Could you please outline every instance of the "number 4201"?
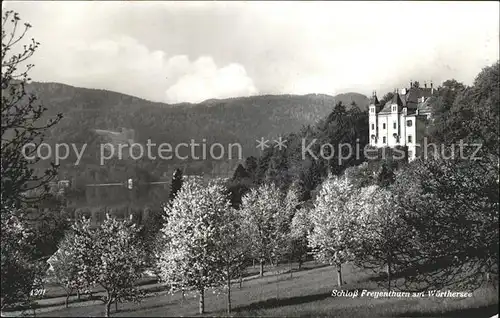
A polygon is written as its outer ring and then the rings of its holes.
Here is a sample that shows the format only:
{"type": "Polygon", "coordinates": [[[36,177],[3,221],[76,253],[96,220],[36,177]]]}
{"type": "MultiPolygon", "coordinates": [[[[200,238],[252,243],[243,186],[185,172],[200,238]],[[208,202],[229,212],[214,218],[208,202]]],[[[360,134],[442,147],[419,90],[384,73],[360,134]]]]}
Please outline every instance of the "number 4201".
{"type": "Polygon", "coordinates": [[[42,289],[35,289],[31,290],[30,295],[30,296],[34,296],[36,297],[40,296],[44,296],[44,295],[46,291],[44,288],[42,289]]]}

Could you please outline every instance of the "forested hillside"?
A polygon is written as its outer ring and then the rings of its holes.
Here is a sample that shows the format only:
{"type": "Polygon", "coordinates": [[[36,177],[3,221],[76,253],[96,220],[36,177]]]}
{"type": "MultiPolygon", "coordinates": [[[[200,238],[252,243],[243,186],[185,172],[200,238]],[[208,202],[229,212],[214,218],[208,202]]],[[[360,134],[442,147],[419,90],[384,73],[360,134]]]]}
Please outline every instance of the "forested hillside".
{"type": "MultiPolygon", "coordinates": [[[[154,144],[169,143],[174,147],[180,143],[205,142],[208,147],[215,142],[225,146],[230,143],[238,143],[242,146],[242,158],[260,155],[260,150],[256,148],[256,141],[262,137],[271,139],[289,132],[298,131],[301,127],[315,124],[331,112],[337,102],[341,102],[349,108],[354,104],[361,109],[366,109],[369,101],[366,96],[356,93],[341,94],[338,98],[327,95],[311,94],[302,96],[294,95],[270,95],[224,99],[220,100],[208,100],[198,104],[185,103],[172,105],[152,102],[131,96],[104,90],[79,88],[57,83],[43,83],[33,82],[28,88],[48,110],[46,116],[52,116],[62,112],[63,118],[56,126],[52,127],[45,139],[49,144],[62,143],[74,143],[80,150],[83,144],[87,144],[83,158],[78,165],[74,165],[76,157],[72,150],[67,159],[61,161],[59,172],[61,179],[72,179],[83,194],[86,184],[97,182],[122,182],[130,177],[143,181],[169,179],[174,169],[179,167],[187,174],[202,174],[225,177],[230,177],[241,160],[234,157],[230,161],[226,156],[219,160],[195,160],[190,157],[183,160],[173,158],[169,160],[149,160],[145,158],[136,161],[129,158],[108,160],[103,165],[99,165],[100,153],[100,144],[111,141],[103,134],[96,134],[94,130],[120,131],[124,128],[134,130],[134,141],[145,146],[149,138],[154,144]]],[[[107,198],[117,198],[117,194],[102,194],[107,198]]],[[[98,190],[104,193],[112,190],[98,190]]]]}
{"type": "Polygon", "coordinates": [[[311,124],[322,118],[332,110],[336,102],[341,101],[347,106],[354,102],[361,109],[368,107],[368,97],[355,93],[342,94],[337,97],[313,94],[303,96],[291,95],[272,95],[214,100],[208,100],[199,104],[178,104],[172,105],[151,102],[134,97],[109,91],[79,88],[55,83],[33,83],[31,87],[50,114],[62,113],[65,117],[52,131],[52,139],[59,141],[77,141],[91,129],[119,130],[123,127],[136,130],[137,142],[144,142],[149,138],[158,143],[165,142],[175,144],[193,139],[199,140],[206,138],[208,142],[240,142],[244,148],[246,156],[256,154],[255,139],[259,137],[272,137],[295,130],[303,125],[311,124]]]}
{"type": "MultiPolygon", "coordinates": [[[[407,165],[406,158],[398,161],[390,148],[374,150],[379,153],[371,161],[364,157],[363,150],[368,143],[368,113],[355,108],[347,109],[339,104],[331,113],[315,125],[308,126],[284,136],[288,141],[288,148],[283,150],[267,149],[261,156],[248,158],[246,162],[236,170],[231,184],[233,204],[238,205],[243,195],[258,184],[272,182],[286,190],[293,182],[297,183],[301,200],[310,200],[328,174],[340,175],[344,173],[363,186],[374,183],[385,187],[394,181],[396,170],[407,165]],[[305,145],[309,145],[313,139],[317,140],[310,148],[317,158],[308,153],[302,158],[302,140],[306,140],[305,145]],[[320,156],[320,145],[332,145],[334,152],[320,156]],[[361,149],[360,153],[349,156],[346,148],[342,148],[342,144],[351,145],[351,149],[361,149]]],[[[426,133],[429,143],[434,143],[439,156],[443,156],[443,147],[458,147],[461,141],[469,145],[463,150],[470,156],[477,148],[472,145],[481,145],[480,149],[475,155],[498,169],[499,103],[498,72],[499,62],[485,68],[477,75],[472,87],[452,79],[445,81],[435,91],[431,120],[426,133]]],[[[393,95],[388,92],[381,100],[389,100],[393,95]]]]}

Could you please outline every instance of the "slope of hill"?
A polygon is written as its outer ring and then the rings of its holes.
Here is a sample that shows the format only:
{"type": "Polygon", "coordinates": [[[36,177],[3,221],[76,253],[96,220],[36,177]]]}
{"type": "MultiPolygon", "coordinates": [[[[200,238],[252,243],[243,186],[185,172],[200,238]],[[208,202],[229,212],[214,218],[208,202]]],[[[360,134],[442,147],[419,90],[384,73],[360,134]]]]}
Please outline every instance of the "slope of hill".
{"type": "MultiPolygon", "coordinates": [[[[62,171],[97,169],[101,171],[107,170],[101,180],[105,181],[113,178],[108,165],[98,167],[98,143],[104,141],[94,130],[120,131],[124,128],[134,130],[134,141],[145,145],[149,138],[153,144],[169,143],[173,148],[181,143],[206,143],[208,150],[213,143],[220,143],[225,147],[230,143],[240,143],[242,150],[242,159],[260,152],[256,147],[256,140],[263,138],[271,139],[282,134],[297,131],[304,125],[311,125],[328,115],[339,100],[349,106],[353,100],[361,109],[366,110],[368,105],[368,98],[360,94],[350,93],[333,96],[317,94],[303,95],[271,95],[208,100],[198,104],[185,103],[172,105],[148,101],[132,96],[104,90],[79,88],[57,83],[43,83],[33,82],[29,87],[48,110],[48,116],[61,112],[64,117],[59,124],[52,128],[47,140],[51,142],[83,144],[88,143],[94,144],[86,149],[86,156],[82,161],[84,167],[74,167],[72,157],[68,157],[67,164],[61,164],[62,171]]],[[[105,163],[122,167],[124,172],[131,166],[142,168],[152,175],[162,175],[176,167],[184,167],[188,173],[196,174],[203,173],[227,176],[232,174],[238,162],[237,153],[233,153],[233,157],[230,161],[227,154],[220,159],[197,160],[191,156],[185,159],[173,158],[169,160],[148,160],[130,165],[130,161],[105,163]]]]}
{"type": "Polygon", "coordinates": [[[338,100],[349,106],[353,100],[362,109],[367,109],[368,98],[360,94],[350,93],[335,96],[310,94],[305,96],[291,95],[270,95],[205,101],[199,104],[180,104],[172,105],[147,101],[139,98],[105,90],[79,88],[57,83],[32,83],[31,87],[35,92],[41,102],[49,109],[50,114],[63,113],[64,118],[52,131],[52,137],[58,141],[70,142],[92,129],[98,129],[119,131],[123,128],[134,129],[138,142],[145,142],[149,137],[155,142],[167,142],[175,144],[193,139],[201,141],[204,137],[208,142],[240,142],[245,156],[255,154],[254,140],[262,137],[271,138],[284,133],[295,131],[303,125],[312,124],[327,115],[338,100]]]}

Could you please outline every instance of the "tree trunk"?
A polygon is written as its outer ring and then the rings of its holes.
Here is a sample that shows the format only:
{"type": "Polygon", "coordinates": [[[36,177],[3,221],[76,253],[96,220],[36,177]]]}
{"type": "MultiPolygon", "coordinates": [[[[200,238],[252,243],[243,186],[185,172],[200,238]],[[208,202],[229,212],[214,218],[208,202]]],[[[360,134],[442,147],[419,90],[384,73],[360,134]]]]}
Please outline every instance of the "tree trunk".
{"type": "Polygon", "coordinates": [[[230,272],[229,267],[228,265],[226,269],[227,281],[227,289],[228,287],[227,296],[227,313],[230,314],[231,312],[231,289],[230,272]]]}
{"type": "Polygon", "coordinates": [[[204,295],[204,287],[201,287],[199,290],[199,314],[203,314],[205,313],[205,309],[204,307],[205,305],[204,300],[205,302],[204,295]]]}
{"type": "Polygon", "coordinates": [[[298,270],[301,270],[303,262],[302,259],[302,257],[300,257],[298,261],[298,270]]]}
{"type": "Polygon", "coordinates": [[[289,262],[290,278],[293,278],[293,272],[292,259],[290,258],[289,262]]]}
{"type": "Polygon", "coordinates": [[[115,312],[118,312],[118,301],[116,298],[115,303],[115,312]]]}
{"type": "Polygon", "coordinates": [[[276,275],[276,298],[278,301],[279,297],[279,272],[277,272],[276,275]]]}
{"type": "Polygon", "coordinates": [[[81,298],[80,291],[81,290],[77,289],[77,298],[80,302],[81,298]]]}
{"type": "Polygon", "coordinates": [[[387,275],[388,289],[389,293],[391,290],[391,263],[390,258],[389,258],[387,266],[387,275]]]}
{"type": "Polygon", "coordinates": [[[260,277],[263,277],[264,275],[264,261],[262,260],[260,260],[260,277]]]}
{"type": "Polygon", "coordinates": [[[242,287],[242,273],[240,273],[239,282],[239,289],[243,288],[242,287]]]}
{"type": "Polygon", "coordinates": [[[112,301],[110,297],[106,304],[105,317],[110,317],[110,308],[112,301]]]}
{"type": "Polygon", "coordinates": [[[337,274],[338,286],[341,287],[342,285],[342,277],[341,264],[338,264],[337,267],[337,274]]]}
{"type": "Polygon", "coordinates": [[[68,301],[71,294],[69,293],[71,292],[67,292],[67,295],[65,301],[65,308],[68,308],[68,301]]]}

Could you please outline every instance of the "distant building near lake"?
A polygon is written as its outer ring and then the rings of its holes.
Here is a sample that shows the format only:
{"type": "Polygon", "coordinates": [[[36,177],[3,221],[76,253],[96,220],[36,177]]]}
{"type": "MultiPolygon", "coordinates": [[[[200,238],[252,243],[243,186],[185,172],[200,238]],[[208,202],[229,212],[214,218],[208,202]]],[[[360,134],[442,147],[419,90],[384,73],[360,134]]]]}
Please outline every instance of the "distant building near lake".
{"type": "Polygon", "coordinates": [[[412,160],[419,156],[420,152],[418,145],[422,145],[426,130],[431,114],[432,105],[435,97],[433,97],[435,90],[431,81],[430,88],[425,83],[424,87],[420,87],[410,82],[410,87],[396,90],[392,99],[384,103],[380,103],[374,91],[370,102],[369,111],[369,135],[370,145],[377,148],[403,146],[407,146],[408,150],[408,159],[412,160]]]}
{"type": "Polygon", "coordinates": [[[103,137],[109,144],[105,144],[105,149],[112,152],[116,156],[120,156],[119,153],[121,153],[121,156],[126,159],[129,157],[129,148],[125,147],[123,151],[119,150],[121,145],[125,145],[129,146],[135,143],[135,138],[136,138],[134,129],[128,129],[122,127],[120,131],[114,131],[99,129],[94,129],[94,132],[103,137]]]}

